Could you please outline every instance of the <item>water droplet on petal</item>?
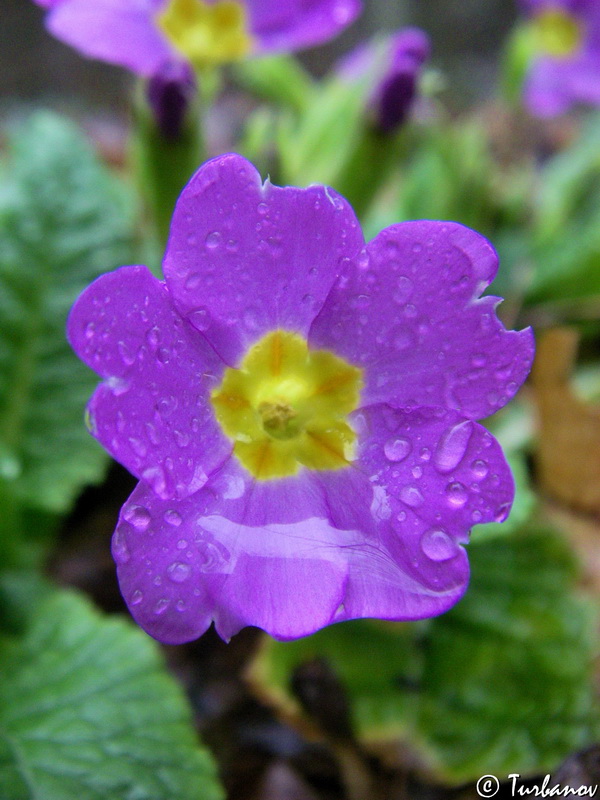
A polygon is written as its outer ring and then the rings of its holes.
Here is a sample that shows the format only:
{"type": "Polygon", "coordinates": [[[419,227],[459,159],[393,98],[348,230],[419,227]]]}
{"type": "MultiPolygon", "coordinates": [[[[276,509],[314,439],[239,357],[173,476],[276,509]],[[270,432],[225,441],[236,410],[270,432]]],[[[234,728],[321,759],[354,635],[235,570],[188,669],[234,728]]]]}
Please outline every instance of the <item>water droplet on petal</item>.
{"type": "Polygon", "coordinates": [[[471,469],[475,477],[481,480],[487,476],[489,469],[487,463],[481,459],[477,459],[471,463],[471,469]]]}
{"type": "Polygon", "coordinates": [[[434,463],[439,472],[445,473],[453,470],[461,461],[465,454],[473,429],[473,425],[471,421],[467,420],[456,425],[448,429],[442,436],[438,443],[434,456],[434,463]]]}
{"type": "Polygon", "coordinates": [[[511,509],[511,503],[505,503],[500,506],[496,511],[494,515],[494,520],[497,522],[503,522],[508,516],[511,509]]]}
{"type": "Polygon", "coordinates": [[[217,248],[220,244],[222,239],[221,234],[217,231],[213,231],[207,235],[205,240],[205,244],[208,249],[213,250],[217,248]]]}
{"type": "Polygon", "coordinates": [[[140,531],[143,531],[147,529],[151,521],[151,516],[148,510],[144,506],[134,504],[126,507],[123,515],[125,520],[131,524],[135,528],[140,531]]]}
{"type": "Polygon", "coordinates": [[[147,447],[146,443],[142,440],[134,437],[130,437],[129,442],[134,452],[138,457],[143,458],[147,455],[147,447]]]}
{"type": "Polygon", "coordinates": [[[112,553],[116,562],[120,564],[124,564],[128,562],[131,556],[127,544],[125,536],[122,530],[118,529],[115,532],[112,543],[112,553]]]}
{"type": "Polygon", "coordinates": [[[403,502],[412,507],[418,507],[424,502],[424,498],[418,487],[406,486],[400,490],[400,498],[403,502]]]}
{"type": "Polygon", "coordinates": [[[169,600],[165,598],[161,598],[155,605],[153,609],[154,614],[158,616],[165,612],[169,604],[169,600]]]}
{"type": "Polygon", "coordinates": [[[168,509],[164,514],[164,518],[165,522],[175,527],[180,526],[182,522],[182,518],[180,514],[176,510],[172,509],[168,509]]]}
{"type": "Polygon", "coordinates": [[[426,530],[421,539],[421,547],[425,555],[433,561],[445,561],[455,557],[459,551],[458,547],[454,540],[441,528],[426,530]]]}
{"type": "Polygon", "coordinates": [[[160,329],[155,326],[146,332],[146,338],[147,341],[152,347],[156,347],[160,342],[161,334],[160,329]]]}
{"type": "Polygon", "coordinates": [[[188,546],[188,541],[185,539],[180,539],[177,543],[177,549],[182,550],[186,549],[188,546]]]}
{"type": "Polygon", "coordinates": [[[90,341],[93,337],[95,333],[96,327],[94,322],[89,322],[86,326],[84,332],[85,338],[90,341]]]}
{"type": "Polygon", "coordinates": [[[190,577],[191,571],[191,567],[187,564],[180,562],[174,562],[167,568],[167,574],[170,580],[175,583],[183,583],[190,577]]]}
{"type": "Polygon", "coordinates": [[[118,341],[117,348],[121,359],[126,366],[132,366],[135,362],[135,355],[127,344],[122,341],[118,341]]]}
{"type": "Polygon", "coordinates": [[[411,451],[411,445],[410,441],[404,438],[399,438],[393,437],[386,442],[384,446],[384,453],[387,459],[392,462],[399,462],[405,459],[411,451]]]}
{"type": "Polygon", "coordinates": [[[189,322],[200,332],[206,331],[210,325],[210,314],[207,308],[204,307],[200,307],[192,312],[188,315],[189,322]]]}
{"type": "Polygon", "coordinates": [[[143,598],[143,592],[138,589],[132,593],[129,603],[133,606],[138,605],[142,602],[143,598]]]}
{"type": "Polygon", "coordinates": [[[468,495],[464,485],[459,482],[452,482],[446,488],[446,493],[449,504],[458,508],[464,506],[468,499],[468,495]]]}

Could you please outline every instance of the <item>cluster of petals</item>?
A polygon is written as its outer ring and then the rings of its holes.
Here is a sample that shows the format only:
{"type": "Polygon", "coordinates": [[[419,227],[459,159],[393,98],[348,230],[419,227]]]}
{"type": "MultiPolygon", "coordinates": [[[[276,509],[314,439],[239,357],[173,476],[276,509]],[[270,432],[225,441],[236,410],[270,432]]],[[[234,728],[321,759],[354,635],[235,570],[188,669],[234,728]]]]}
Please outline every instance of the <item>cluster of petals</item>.
{"type": "Polygon", "coordinates": [[[557,48],[538,47],[527,74],[524,89],[525,104],[532,113],[541,117],[552,117],[567,111],[576,104],[600,105],[600,4],[595,0],[521,0],[521,6],[535,27],[543,20],[556,28],[557,48]],[[562,31],[563,47],[560,42],[562,31]]]}
{"type": "MultiPolygon", "coordinates": [[[[182,59],[182,55],[165,34],[158,22],[160,16],[168,5],[170,0],[34,0],[40,5],[48,9],[46,24],[51,33],[86,56],[124,67],[142,76],[152,76],[167,64],[182,59]]],[[[251,55],[283,51],[293,51],[322,43],[335,36],[355,19],[361,9],[361,0],[240,0],[233,0],[222,5],[238,6],[246,22],[251,55]]],[[[211,8],[219,4],[220,0],[189,0],[211,8]]]]}
{"type": "Polygon", "coordinates": [[[370,92],[367,102],[373,123],[378,130],[389,133],[398,129],[405,121],[418,94],[418,85],[424,65],[430,53],[430,41],[426,33],[419,28],[404,28],[393,34],[384,41],[362,44],[343,59],[338,68],[338,73],[341,78],[354,82],[363,76],[367,76],[370,92]]]}
{"type": "Polygon", "coordinates": [[[176,206],[163,265],[165,282],[158,280],[143,266],[125,266],[96,280],[78,299],[68,320],[68,338],[79,356],[104,379],[89,402],[89,429],[116,459],[140,479],[122,510],[112,543],[122,593],[136,621],[153,637],[171,644],[198,638],[212,622],[226,641],[245,625],[258,626],[282,641],[306,635],[337,621],[365,617],[410,621],[443,613],[462,596],[468,581],[468,561],[464,547],[473,524],[505,519],[511,507],[514,483],[498,443],[477,420],[494,413],[513,397],[529,371],[533,355],[532,331],[506,331],[494,312],[500,299],[481,294],[497,273],[497,255],[485,238],[456,222],[415,221],[392,225],[367,244],[350,204],[330,189],[315,185],[304,189],[264,184],[253,165],[231,153],[205,163],[186,186],[176,206]],[[342,469],[300,469],[295,475],[259,481],[242,465],[218,422],[211,401],[227,369],[236,368],[258,340],[280,329],[306,340],[310,350],[328,351],[363,372],[360,400],[348,418],[357,438],[354,459],[342,469]]]}

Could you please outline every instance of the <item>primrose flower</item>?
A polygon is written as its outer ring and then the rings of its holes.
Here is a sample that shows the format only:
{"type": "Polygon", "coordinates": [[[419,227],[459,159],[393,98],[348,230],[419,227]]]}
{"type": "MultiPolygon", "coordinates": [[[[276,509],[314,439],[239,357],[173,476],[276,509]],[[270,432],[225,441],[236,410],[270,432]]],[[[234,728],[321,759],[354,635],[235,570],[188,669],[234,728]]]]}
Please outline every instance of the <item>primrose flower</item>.
{"type": "Polygon", "coordinates": [[[233,153],[208,161],[193,177],[177,203],[163,265],[165,282],[158,281],[144,266],[127,266],[99,278],[78,298],[68,321],[68,338],[79,356],[103,378],[88,406],[90,432],[141,480],[122,510],[112,544],[121,590],[134,618],[147,632],[163,642],[180,643],[200,636],[212,622],[225,640],[247,625],[258,626],[280,640],[300,637],[336,621],[361,617],[412,620],[440,614],[462,597],[469,576],[464,546],[473,523],[505,519],[513,498],[513,481],[498,443],[476,420],[494,413],[514,395],[530,370],[533,348],[531,331],[506,331],[494,313],[498,297],[479,297],[498,269],[496,253],[482,236],[456,223],[423,221],[392,225],[366,245],[349,203],[327,187],[283,188],[262,182],[253,165],[233,153]]]}
{"type": "Polygon", "coordinates": [[[72,46],[87,56],[125,67],[140,75],[150,76],[172,61],[186,61],[198,68],[235,61],[251,55],[300,49],[327,41],[352,22],[361,10],[361,0],[216,0],[84,0],[34,0],[48,9],[47,27],[54,36],[72,46]]]}
{"type": "Polygon", "coordinates": [[[524,89],[525,102],[532,113],[544,117],[551,117],[564,112],[577,103],[600,105],[600,4],[595,0],[521,0],[522,6],[530,18],[534,57],[527,76],[524,89]]]}
{"type": "Polygon", "coordinates": [[[354,82],[362,76],[369,75],[370,92],[367,102],[369,115],[375,129],[385,133],[393,133],[404,123],[418,94],[418,86],[424,64],[429,55],[430,47],[429,38],[424,31],[417,28],[406,28],[398,31],[384,42],[361,44],[342,60],[338,68],[338,73],[341,78],[354,82]]]}

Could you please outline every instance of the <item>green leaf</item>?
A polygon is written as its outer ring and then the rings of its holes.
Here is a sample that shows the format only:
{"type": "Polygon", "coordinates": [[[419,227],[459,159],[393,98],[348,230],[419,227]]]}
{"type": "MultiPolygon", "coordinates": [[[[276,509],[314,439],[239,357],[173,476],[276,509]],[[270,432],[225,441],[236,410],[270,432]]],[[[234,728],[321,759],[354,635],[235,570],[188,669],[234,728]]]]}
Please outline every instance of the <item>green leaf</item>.
{"type": "Polygon", "coordinates": [[[101,478],[107,458],[83,426],[83,409],[98,379],[73,354],[65,339],[65,324],[68,311],[78,294],[98,275],[132,259],[132,207],[122,185],[97,160],[86,141],[71,124],[49,113],[38,113],[11,137],[9,163],[4,165],[4,183],[0,201],[0,317],[4,320],[0,337],[0,480],[19,503],[58,513],[66,512],[82,486],[101,478]]]}
{"type": "Polygon", "coordinates": [[[327,657],[349,691],[356,730],[364,738],[379,741],[384,737],[405,738],[441,780],[456,782],[467,781],[483,774],[529,773],[553,769],[567,754],[593,741],[599,729],[592,678],[592,661],[596,654],[595,613],[573,590],[577,570],[566,544],[550,531],[520,531],[518,535],[492,539],[470,547],[472,581],[463,600],[453,610],[429,622],[402,624],[362,621],[337,624],[308,638],[289,643],[269,642],[255,666],[254,674],[264,685],[285,693],[292,667],[312,657],[327,657]]]}
{"type": "Polygon", "coordinates": [[[190,722],[190,712],[178,686],[165,671],[155,643],[122,619],[104,618],[80,597],[71,592],[55,592],[38,606],[38,612],[24,638],[0,639],[0,670],[3,676],[0,686],[0,796],[5,800],[210,800],[221,800],[223,795],[217,783],[212,759],[199,745],[190,722]]]}

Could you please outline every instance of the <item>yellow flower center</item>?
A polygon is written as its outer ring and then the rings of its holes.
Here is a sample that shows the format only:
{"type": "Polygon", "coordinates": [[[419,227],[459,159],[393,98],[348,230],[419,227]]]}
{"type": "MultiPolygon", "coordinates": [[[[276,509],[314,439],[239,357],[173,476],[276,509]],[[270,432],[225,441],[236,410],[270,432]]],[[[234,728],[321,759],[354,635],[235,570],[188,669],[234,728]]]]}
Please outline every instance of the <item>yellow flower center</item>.
{"type": "Polygon", "coordinates": [[[349,466],[355,455],[356,434],[346,420],[347,415],[358,407],[363,371],[326,350],[309,351],[306,340],[296,334],[282,330],[275,330],[266,335],[249,349],[238,368],[227,368],[220,386],[212,392],[211,400],[217,419],[223,431],[234,443],[234,453],[242,464],[259,480],[281,478],[297,473],[301,465],[316,470],[332,470],[349,466]]]}
{"type": "Polygon", "coordinates": [[[547,54],[557,58],[565,58],[574,54],[581,45],[583,35],[581,26],[578,20],[561,9],[550,8],[536,16],[534,23],[535,36],[538,49],[547,54]]]}
{"type": "Polygon", "coordinates": [[[197,0],[169,0],[165,8],[157,17],[157,24],[175,48],[179,52],[197,67],[202,67],[240,60],[250,51],[252,43],[247,27],[246,13],[243,5],[232,0],[221,0],[211,4],[197,0]]]}

